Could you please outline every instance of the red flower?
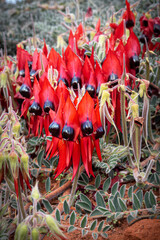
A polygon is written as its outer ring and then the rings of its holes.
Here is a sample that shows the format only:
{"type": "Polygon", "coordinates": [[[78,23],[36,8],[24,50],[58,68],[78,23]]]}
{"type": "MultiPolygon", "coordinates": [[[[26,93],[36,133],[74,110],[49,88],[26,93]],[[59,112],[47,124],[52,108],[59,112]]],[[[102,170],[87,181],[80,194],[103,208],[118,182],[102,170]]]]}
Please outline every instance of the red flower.
{"type": "Polygon", "coordinates": [[[133,13],[130,9],[130,5],[128,1],[126,0],[126,5],[127,9],[124,13],[122,17],[124,20],[125,18],[126,26],[126,27],[130,29],[130,28],[134,27],[135,23],[135,17],[133,13]]]}

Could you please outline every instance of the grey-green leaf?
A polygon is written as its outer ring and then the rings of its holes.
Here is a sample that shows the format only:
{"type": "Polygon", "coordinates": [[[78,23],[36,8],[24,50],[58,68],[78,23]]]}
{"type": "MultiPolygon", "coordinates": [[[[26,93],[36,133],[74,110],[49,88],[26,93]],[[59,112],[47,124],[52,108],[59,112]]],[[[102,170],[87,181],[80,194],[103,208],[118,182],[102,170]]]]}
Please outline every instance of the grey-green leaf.
{"type": "Polygon", "coordinates": [[[68,227],[68,233],[73,232],[71,231],[77,230],[75,229],[77,228],[72,225],[68,227]]]}
{"type": "Polygon", "coordinates": [[[63,206],[65,214],[69,214],[69,206],[66,200],[65,200],[63,204],[63,206]]]}
{"type": "Polygon", "coordinates": [[[96,194],[96,200],[97,206],[100,206],[106,208],[106,204],[105,203],[102,195],[98,192],[96,194]]]}
{"type": "Polygon", "coordinates": [[[44,155],[45,151],[43,150],[42,149],[39,153],[37,158],[39,167],[41,167],[43,159],[44,159],[44,155]]]}
{"type": "Polygon", "coordinates": [[[103,191],[106,192],[107,192],[110,186],[111,182],[111,178],[110,177],[106,179],[103,185],[103,191]]]}
{"type": "Polygon", "coordinates": [[[56,216],[56,220],[60,223],[61,219],[61,215],[59,209],[57,207],[55,215],[56,216]]]}
{"type": "Polygon", "coordinates": [[[122,211],[126,211],[127,209],[127,208],[126,204],[124,200],[120,198],[118,198],[118,202],[120,207],[122,211]]]}
{"type": "Polygon", "coordinates": [[[95,220],[91,223],[90,230],[92,231],[96,228],[97,222],[97,220],[95,220]]]}
{"type": "Polygon", "coordinates": [[[48,200],[44,199],[43,198],[42,202],[49,213],[51,214],[53,211],[52,207],[48,200]]]}
{"type": "Polygon", "coordinates": [[[45,184],[46,192],[49,192],[50,190],[51,183],[50,178],[49,176],[46,180],[45,184]]]}
{"type": "Polygon", "coordinates": [[[133,193],[133,201],[134,209],[140,209],[141,205],[139,200],[136,194],[133,193]]]}
{"type": "Polygon", "coordinates": [[[70,216],[70,225],[74,225],[75,224],[76,216],[75,211],[72,211],[71,215],[70,216]]]}
{"type": "Polygon", "coordinates": [[[101,183],[101,177],[99,173],[96,177],[95,182],[95,187],[98,189],[101,183]]]}
{"type": "Polygon", "coordinates": [[[110,198],[108,202],[109,202],[109,207],[112,212],[115,212],[116,210],[113,202],[110,198]]]}
{"type": "Polygon", "coordinates": [[[99,223],[98,230],[100,233],[102,229],[104,224],[104,220],[103,220],[99,223]]]}
{"type": "Polygon", "coordinates": [[[112,186],[111,191],[112,195],[115,195],[117,193],[119,185],[119,182],[117,182],[112,186]]]}
{"type": "Polygon", "coordinates": [[[124,198],[125,194],[126,186],[126,184],[125,184],[121,186],[120,190],[120,194],[121,198],[124,198]]]}
{"type": "Polygon", "coordinates": [[[82,220],[80,226],[82,227],[80,228],[85,228],[87,223],[87,215],[85,215],[82,220]]]}
{"type": "Polygon", "coordinates": [[[151,206],[157,205],[156,204],[156,200],[155,195],[154,195],[152,190],[150,190],[149,195],[149,199],[151,206]]]}
{"type": "Polygon", "coordinates": [[[79,201],[77,201],[77,205],[80,207],[82,208],[80,209],[83,209],[87,211],[91,212],[92,210],[89,204],[85,202],[79,201]]]}
{"type": "Polygon", "coordinates": [[[96,233],[92,233],[92,237],[93,239],[97,239],[98,238],[98,234],[96,233]]]}
{"type": "Polygon", "coordinates": [[[81,202],[82,201],[86,203],[90,206],[90,210],[92,208],[92,204],[88,197],[82,193],[80,195],[81,202]]]}

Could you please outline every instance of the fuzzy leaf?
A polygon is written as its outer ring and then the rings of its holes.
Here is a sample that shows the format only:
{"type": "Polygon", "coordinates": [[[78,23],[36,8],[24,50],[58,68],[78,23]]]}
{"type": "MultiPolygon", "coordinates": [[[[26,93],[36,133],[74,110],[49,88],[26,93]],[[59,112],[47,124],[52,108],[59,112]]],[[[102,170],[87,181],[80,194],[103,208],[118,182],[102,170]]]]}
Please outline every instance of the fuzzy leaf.
{"type": "Polygon", "coordinates": [[[43,159],[44,159],[44,155],[45,151],[43,150],[42,149],[39,153],[37,158],[39,167],[41,167],[43,159]]]}
{"type": "Polygon", "coordinates": [[[50,190],[51,183],[50,178],[51,177],[48,177],[45,182],[46,193],[47,192],[51,191],[50,190]]]}
{"type": "Polygon", "coordinates": [[[100,206],[106,208],[106,205],[102,196],[98,191],[96,194],[96,200],[97,206],[100,206]]]}
{"type": "Polygon", "coordinates": [[[90,217],[98,216],[102,216],[103,214],[100,210],[96,209],[95,209],[91,212],[90,217]]]}
{"type": "Polygon", "coordinates": [[[70,208],[69,210],[69,206],[66,200],[65,200],[63,204],[63,207],[65,214],[69,214],[70,208]]]}
{"type": "Polygon", "coordinates": [[[47,199],[43,199],[42,202],[46,209],[50,214],[53,212],[52,206],[51,205],[47,199]]]}
{"type": "Polygon", "coordinates": [[[68,227],[68,233],[72,232],[77,229],[75,228],[77,227],[75,227],[72,225],[68,227]]]}
{"type": "Polygon", "coordinates": [[[149,195],[149,199],[151,206],[157,205],[156,204],[156,199],[154,194],[152,190],[150,190],[149,195]]]}
{"type": "Polygon", "coordinates": [[[98,174],[95,180],[95,187],[98,189],[101,183],[101,179],[100,174],[98,174]]]}
{"type": "Polygon", "coordinates": [[[61,215],[59,209],[57,207],[55,215],[56,216],[56,220],[60,223],[61,219],[61,215]]]}
{"type": "Polygon", "coordinates": [[[92,235],[93,239],[97,239],[98,238],[98,234],[96,233],[92,233],[92,235]]]}
{"type": "Polygon", "coordinates": [[[81,202],[82,201],[86,203],[90,206],[90,210],[92,208],[92,204],[88,197],[86,196],[82,193],[80,195],[81,202]]]}
{"type": "Polygon", "coordinates": [[[132,215],[128,215],[127,218],[127,220],[128,224],[135,219],[132,215]]]}
{"type": "Polygon", "coordinates": [[[120,198],[118,198],[118,202],[122,211],[126,211],[127,209],[127,208],[126,204],[124,200],[120,198]]]}
{"type": "Polygon", "coordinates": [[[133,204],[135,209],[140,209],[141,205],[140,201],[139,200],[139,199],[136,194],[133,193],[133,204]]]}
{"type": "Polygon", "coordinates": [[[96,191],[96,190],[95,186],[91,185],[88,185],[84,188],[87,190],[96,191]]]}
{"type": "Polygon", "coordinates": [[[85,228],[87,223],[87,215],[85,215],[82,220],[80,226],[82,227],[80,228],[85,228]]]}
{"type": "Polygon", "coordinates": [[[120,190],[120,194],[121,198],[124,198],[125,194],[126,186],[126,184],[125,184],[121,186],[120,190]]]}
{"type": "Polygon", "coordinates": [[[86,235],[87,235],[88,231],[89,230],[82,229],[82,237],[86,235]]]}
{"type": "Polygon", "coordinates": [[[99,223],[98,230],[100,233],[102,229],[104,224],[104,220],[103,220],[99,223]]]}
{"type": "Polygon", "coordinates": [[[109,202],[109,207],[112,212],[115,212],[116,210],[113,202],[110,198],[108,202],[109,202]]]}
{"type": "Polygon", "coordinates": [[[132,185],[130,188],[129,186],[128,193],[128,197],[132,199],[133,187],[132,185]]]}
{"type": "Polygon", "coordinates": [[[97,222],[97,220],[95,220],[91,223],[90,230],[92,231],[96,228],[97,222]]]}
{"type": "Polygon", "coordinates": [[[91,212],[92,210],[89,204],[85,202],[79,201],[77,201],[77,204],[80,208],[85,210],[91,212]]]}
{"type": "Polygon", "coordinates": [[[72,211],[71,215],[70,216],[70,225],[74,225],[75,224],[76,216],[75,211],[72,211]]]}
{"type": "Polygon", "coordinates": [[[89,179],[87,175],[84,173],[83,174],[82,172],[81,177],[86,184],[90,183],[89,182],[89,179]]]}
{"type": "Polygon", "coordinates": [[[117,193],[119,185],[119,182],[117,182],[112,186],[111,191],[112,195],[115,195],[117,193]]]}
{"type": "Polygon", "coordinates": [[[111,178],[110,177],[106,179],[103,185],[103,191],[106,192],[107,192],[110,186],[111,182],[111,178]]]}
{"type": "Polygon", "coordinates": [[[108,238],[108,234],[104,232],[105,233],[101,233],[101,236],[104,238],[108,238]]]}

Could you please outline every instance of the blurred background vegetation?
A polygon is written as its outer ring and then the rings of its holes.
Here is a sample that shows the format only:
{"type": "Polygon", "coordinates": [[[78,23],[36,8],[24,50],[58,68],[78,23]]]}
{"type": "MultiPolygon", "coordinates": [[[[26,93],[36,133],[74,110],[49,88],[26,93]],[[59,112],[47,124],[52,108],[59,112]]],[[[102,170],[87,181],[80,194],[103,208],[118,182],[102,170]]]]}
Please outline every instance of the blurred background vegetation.
{"type": "MultiPolygon", "coordinates": [[[[5,32],[5,34],[7,45],[7,51],[8,55],[14,56],[16,52],[16,44],[24,40],[29,37],[33,37],[33,32],[35,31],[36,36],[43,40],[45,38],[47,44],[56,49],[57,43],[57,36],[62,33],[66,33],[63,38],[67,41],[67,37],[70,31],[63,25],[66,24],[63,13],[69,12],[75,14],[76,19],[78,25],[82,20],[84,15],[89,7],[92,8],[93,16],[89,18],[88,23],[90,26],[95,25],[99,17],[101,18],[102,25],[105,26],[106,22],[112,15],[120,9],[125,7],[125,0],[91,0],[87,1],[81,0],[71,0],[45,1],[17,0],[0,0],[0,49],[3,49],[3,36],[5,32]]],[[[130,0],[131,5],[137,3],[134,8],[137,15],[137,23],[135,29],[138,33],[139,23],[139,19],[143,12],[146,12],[150,10],[151,16],[158,16],[159,9],[156,8],[157,2],[159,0],[142,0],[138,1],[130,0]]],[[[121,14],[122,12],[118,13],[121,14]]]]}

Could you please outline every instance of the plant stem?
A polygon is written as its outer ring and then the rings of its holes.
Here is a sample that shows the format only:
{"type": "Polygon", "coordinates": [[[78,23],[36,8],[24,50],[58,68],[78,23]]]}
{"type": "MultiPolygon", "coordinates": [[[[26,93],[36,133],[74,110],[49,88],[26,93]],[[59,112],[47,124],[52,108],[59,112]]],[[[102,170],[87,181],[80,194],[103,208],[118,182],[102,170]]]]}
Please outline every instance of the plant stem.
{"type": "MultiPolygon", "coordinates": [[[[128,144],[128,139],[127,134],[128,136],[127,129],[126,115],[125,108],[125,93],[123,89],[121,88],[120,92],[121,106],[121,110],[122,124],[122,128],[124,145],[127,147],[128,154],[127,155],[129,163],[129,164],[132,168],[134,166],[131,158],[128,144]]],[[[126,72],[125,71],[125,67],[124,68],[123,73],[121,81],[122,86],[124,86],[125,82],[125,76],[126,72]]],[[[123,62],[124,66],[125,66],[125,57],[124,58],[124,64],[123,62]]]]}
{"type": "MultiPolygon", "coordinates": [[[[151,114],[150,107],[149,105],[148,116],[148,133],[149,139],[150,139],[152,143],[154,143],[154,139],[152,134],[151,119],[151,114]]],[[[149,52],[147,49],[146,58],[146,80],[150,81],[150,71],[149,56],[149,52]]]]}
{"type": "Polygon", "coordinates": [[[20,179],[18,182],[18,192],[19,200],[18,198],[20,208],[22,215],[23,219],[27,218],[26,217],[26,214],[24,208],[22,197],[20,186],[20,179]]]}
{"type": "Polygon", "coordinates": [[[71,193],[69,201],[69,207],[71,207],[72,206],[74,202],[74,198],[77,186],[77,184],[79,176],[79,172],[80,164],[78,168],[78,169],[73,182],[72,187],[71,193]]]}

